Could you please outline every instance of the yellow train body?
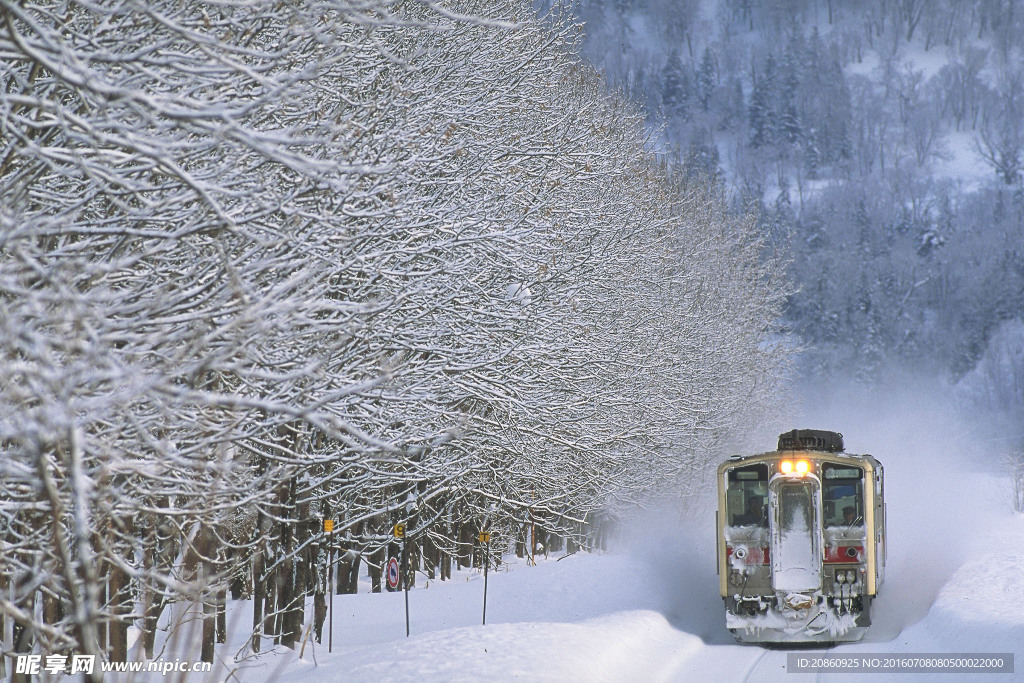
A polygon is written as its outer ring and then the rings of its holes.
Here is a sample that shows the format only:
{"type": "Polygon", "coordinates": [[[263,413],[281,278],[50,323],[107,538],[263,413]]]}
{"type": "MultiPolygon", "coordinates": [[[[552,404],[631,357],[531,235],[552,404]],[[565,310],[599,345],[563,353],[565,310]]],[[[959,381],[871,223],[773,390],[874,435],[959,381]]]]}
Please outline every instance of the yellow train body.
{"type": "Polygon", "coordinates": [[[860,639],[870,624],[872,604],[884,579],[886,549],[883,465],[872,456],[844,453],[841,434],[814,430],[794,430],[780,436],[779,450],[755,455],[731,457],[718,467],[717,564],[720,592],[725,604],[727,626],[737,639],[746,642],[834,642],[860,639]]]}

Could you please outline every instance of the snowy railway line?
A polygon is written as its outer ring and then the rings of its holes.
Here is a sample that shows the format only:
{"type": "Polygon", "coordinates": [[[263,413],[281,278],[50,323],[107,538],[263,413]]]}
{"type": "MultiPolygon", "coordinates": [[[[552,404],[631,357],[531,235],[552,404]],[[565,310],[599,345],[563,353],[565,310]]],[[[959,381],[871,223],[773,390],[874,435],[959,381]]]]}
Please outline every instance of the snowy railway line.
{"type": "Polygon", "coordinates": [[[760,674],[759,665],[769,656],[770,652],[769,650],[765,650],[752,662],[744,674],[742,681],[742,683],[752,683],[752,681],[756,680],[755,674],[760,674]]]}

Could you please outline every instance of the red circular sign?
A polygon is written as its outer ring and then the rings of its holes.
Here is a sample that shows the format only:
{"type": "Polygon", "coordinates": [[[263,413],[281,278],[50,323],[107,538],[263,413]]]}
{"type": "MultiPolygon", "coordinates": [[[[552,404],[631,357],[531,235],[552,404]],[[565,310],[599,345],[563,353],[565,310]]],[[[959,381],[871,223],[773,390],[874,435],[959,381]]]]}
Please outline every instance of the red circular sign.
{"type": "Polygon", "coordinates": [[[387,567],[387,577],[386,575],[387,584],[390,588],[394,588],[398,587],[400,574],[399,571],[399,564],[397,558],[393,557],[389,560],[387,567]]]}

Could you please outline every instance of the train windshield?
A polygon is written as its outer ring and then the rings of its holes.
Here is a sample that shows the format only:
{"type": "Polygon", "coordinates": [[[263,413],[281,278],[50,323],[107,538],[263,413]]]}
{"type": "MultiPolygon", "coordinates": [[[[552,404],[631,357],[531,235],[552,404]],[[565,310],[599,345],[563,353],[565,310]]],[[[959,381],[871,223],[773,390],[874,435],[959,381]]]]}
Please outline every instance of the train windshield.
{"type": "Polygon", "coordinates": [[[851,527],[862,526],[864,522],[863,469],[855,466],[830,463],[824,463],[822,467],[822,495],[824,519],[825,525],[829,527],[851,527]]]}
{"type": "Polygon", "coordinates": [[[727,519],[730,526],[767,525],[768,468],[766,464],[756,464],[728,469],[726,495],[727,519]]]}

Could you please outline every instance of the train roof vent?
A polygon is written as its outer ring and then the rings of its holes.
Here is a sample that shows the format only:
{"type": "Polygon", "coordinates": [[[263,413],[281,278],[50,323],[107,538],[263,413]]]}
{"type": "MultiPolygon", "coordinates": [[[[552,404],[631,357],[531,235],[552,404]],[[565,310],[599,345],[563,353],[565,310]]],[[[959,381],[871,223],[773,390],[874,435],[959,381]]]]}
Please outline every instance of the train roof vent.
{"type": "Polygon", "coordinates": [[[807,429],[799,430],[794,430],[780,434],[778,442],[778,450],[814,450],[832,452],[840,452],[844,450],[843,437],[841,433],[823,430],[815,430],[807,429]]]}

